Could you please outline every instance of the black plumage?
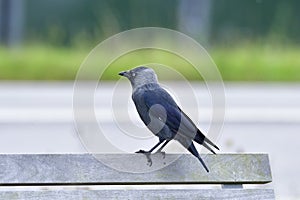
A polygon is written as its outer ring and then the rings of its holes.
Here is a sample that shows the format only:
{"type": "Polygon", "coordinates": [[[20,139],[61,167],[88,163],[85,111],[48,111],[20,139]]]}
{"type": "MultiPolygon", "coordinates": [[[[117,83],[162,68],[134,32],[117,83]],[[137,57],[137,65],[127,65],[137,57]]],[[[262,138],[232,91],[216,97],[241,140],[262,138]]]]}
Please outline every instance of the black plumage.
{"type": "Polygon", "coordinates": [[[120,75],[125,76],[130,80],[133,88],[132,98],[140,117],[146,126],[159,138],[159,142],[154,147],[148,151],[139,150],[138,153],[144,153],[150,155],[151,152],[164,142],[164,143],[158,151],[161,151],[162,149],[170,140],[175,139],[197,158],[208,172],[208,168],[198,153],[198,152],[193,143],[194,141],[202,145],[215,154],[210,145],[219,150],[219,148],[212,142],[200,131],[189,117],[183,112],[170,95],[170,94],[159,85],[155,74],[152,69],[145,67],[139,67],[125,72],[121,72],[120,75]]]}

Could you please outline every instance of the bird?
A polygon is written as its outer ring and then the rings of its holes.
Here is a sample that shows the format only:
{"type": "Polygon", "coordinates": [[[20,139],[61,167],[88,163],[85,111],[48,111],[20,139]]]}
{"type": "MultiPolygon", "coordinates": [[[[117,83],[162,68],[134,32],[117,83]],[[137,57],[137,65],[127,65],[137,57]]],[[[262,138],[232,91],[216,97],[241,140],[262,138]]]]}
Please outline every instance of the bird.
{"type": "Polygon", "coordinates": [[[159,152],[172,140],[176,140],[193,155],[198,159],[206,171],[209,172],[209,170],[205,163],[200,156],[193,142],[194,141],[199,144],[202,145],[215,155],[216,153],[210,146],[214,147],[215,149],[220,150],[215,144],[204,135],[190,118],[186,115],[167,91],[160,86],[156,73],[151,67],[141,66],[129,70],[123,71],[117,74],[124,77],[125,77],[130,81],[132,88],[132,99],[135,105],[137,111],[142,121],[153,134],[159,138],[159,142],[156,144],[148,151],[142,150],[137,151],[136,153],[142,153],[146,155],[151,167],[152,163],[150,156],[151,153],[162,144],[162,146],[156,151],[159,152]]]}

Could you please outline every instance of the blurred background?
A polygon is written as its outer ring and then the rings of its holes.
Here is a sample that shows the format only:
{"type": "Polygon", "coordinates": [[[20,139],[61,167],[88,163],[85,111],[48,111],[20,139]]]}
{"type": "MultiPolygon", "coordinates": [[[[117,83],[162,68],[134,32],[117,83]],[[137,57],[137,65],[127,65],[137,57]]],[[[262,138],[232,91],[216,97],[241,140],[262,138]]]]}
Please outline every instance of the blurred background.
{"type": "MultiPolygon", "coordinates": [[[[300,1],[294,0],[210,0],[192,0],[188,1],[178,0],[130,0],[126,1],[114,0],[0,0],[0,153],[80,152],[84,151],[74,129],[72,111],[72,101],[73,83],[80,65],[91,50],[102,41],[119,32],[138,27],[162,27],[177,30],[188,35],[204,46],[218,67],[225,83],[226,91],[226,117],[222,135],[218,142],[223,152],[248,152],[269,153],[274,182],[266,187],[274,187],[277,199],[299,199],[300,196],[298,146],[300,127],[300,1]]],[[[178,62],[169,56],[163,56],[174,68],[183,70],[185,78],[190,80],[200,101],[199,112],[205,113],[200,117],[199,124],[205,130],[209,128],[210,96],[203,82],[181,62],[178,62]]],[[[137,55],[131,55],[130,59],[122,59],[112,64],[113,72],[105,73],[101,80],[106,80],[102,94],[103,98],[112,97],[111,90],[115,80],[119,79],[116,73],[128,66],[134,66],[135,61],[142,57],[149,59],[160,55],[144,53],[137,55]]],[[[158,75],[165,83],[184,96],[185,88],[171,76],[158,75]]],[[[130,98],[130,90],[124,86],[124,98],[130,98]]],[[[107,126],[112,128],[111,119],[107,117],[107,126]]],[[[110,106],[109,102],[101,106],[105,109],[110,106]]],[[[195,107],[186,107],[187,113],[195,107]]]]}
{"type": "MultiPolygon", "coordinates": [[[[158,1],[135,0],[127,1],[68,0],[63,2],[58,0],[0,0],[0,40],[1,44],[0,51],[0,79],[5,80],[74,80],[78,68],[87,53],[97,44],[112,35],[128,29],[147,26],[163,27],[178,30],[192,37],[203,45],[207,49],[219,68],[224,80],[229,81],[300,81],[299,57],[300,27],[299,23],[300,15],[299,10],[300,2],[291,0],[286,1],[276,0],[247,0],[243,2],[236,0],[207,1],[203,0],[190,2],[174,0],[158,1]]],[[[113,75],[105,77],[107,79],[116,79],[113,75]]]]}

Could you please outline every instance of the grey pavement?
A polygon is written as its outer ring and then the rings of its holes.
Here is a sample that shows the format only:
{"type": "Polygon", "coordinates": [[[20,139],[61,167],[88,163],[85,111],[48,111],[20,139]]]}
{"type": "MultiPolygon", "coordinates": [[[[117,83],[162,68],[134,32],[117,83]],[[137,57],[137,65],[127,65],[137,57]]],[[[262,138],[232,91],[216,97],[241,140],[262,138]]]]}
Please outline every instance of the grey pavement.
{"type": "MultiPolygon", "coordinates": [[[[266,187],[274,187],[278,199],[300,199],[300,174],[298,170],[300,166],[299,152],[298,148],[300,137],[300,84],[284,83],[225,83],[226,113],[224,125],[217,141],[222,153],[246,152],[269,153],[273,175],[273,184],[266,187]]],[[[78,137],[74,123],[72,102],[73,94],[73,82],[0,82],[0,153],[57,153],[84,152],[85,150],[78,137]]],[[[141,148],[147,148],[154,144],[156,140],[143,126],[138,117],[130,98],[130,88],[128,82],[119,82],[117,86],[112,82],[107,82],[100,85],[95,93],[95,112],[98,119],[107,135],[109,141],[114,141],[123,151],[132,152],[141,148]],[[126,141],[120,129],[125,130],[134,137],[140,137],[139,142],[126,141]],[[142,132],[136,132],[137,128],[143,128],[142,132]],[[119,124],[116,124],[116,115],[119,124]]],[[[186,88],[180,83],[165,82],[164,84],[168,90],[172,92],[174,96],[184,109],[199,126],[205,132],[209,130],[213,110],[210,94],[204,84],[192,83],[192,90],[186,88]]],[[[167,152],[178,151],[178,146],[175,142],[167,148],[167,152]]]]}

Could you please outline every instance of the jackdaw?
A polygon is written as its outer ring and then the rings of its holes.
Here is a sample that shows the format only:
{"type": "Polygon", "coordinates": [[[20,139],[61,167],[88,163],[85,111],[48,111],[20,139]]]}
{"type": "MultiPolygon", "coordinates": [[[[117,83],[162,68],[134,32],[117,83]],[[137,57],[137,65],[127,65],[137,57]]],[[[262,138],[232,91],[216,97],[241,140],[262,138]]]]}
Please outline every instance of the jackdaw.
{"type": "Polygon", "coordinates": [[[148,67],[141,66],[130,70],[121,72],[118,75],[128,78],[132,87],[132,98],[140,117],[149,130],[159,138],[159,142],[152,148],[148,151],[140,150],[135,153],[143,153],[147,156],[150,167],[152,163],[150,156],[151,152],[156,149],[160,145],[162,145],[157,152],[160,152],[167,144],[170,140],[175,139],[199,160],[207,172],[209,172],[209,170],[199,154],[193,143],[193,140],[207,148],[210,151],[215,154],[209,145],[210,145],[219,150],[220,149],[200,131],[193,122],[181,109],[167,91],[160,87],[154,70],[148,67]]]}

